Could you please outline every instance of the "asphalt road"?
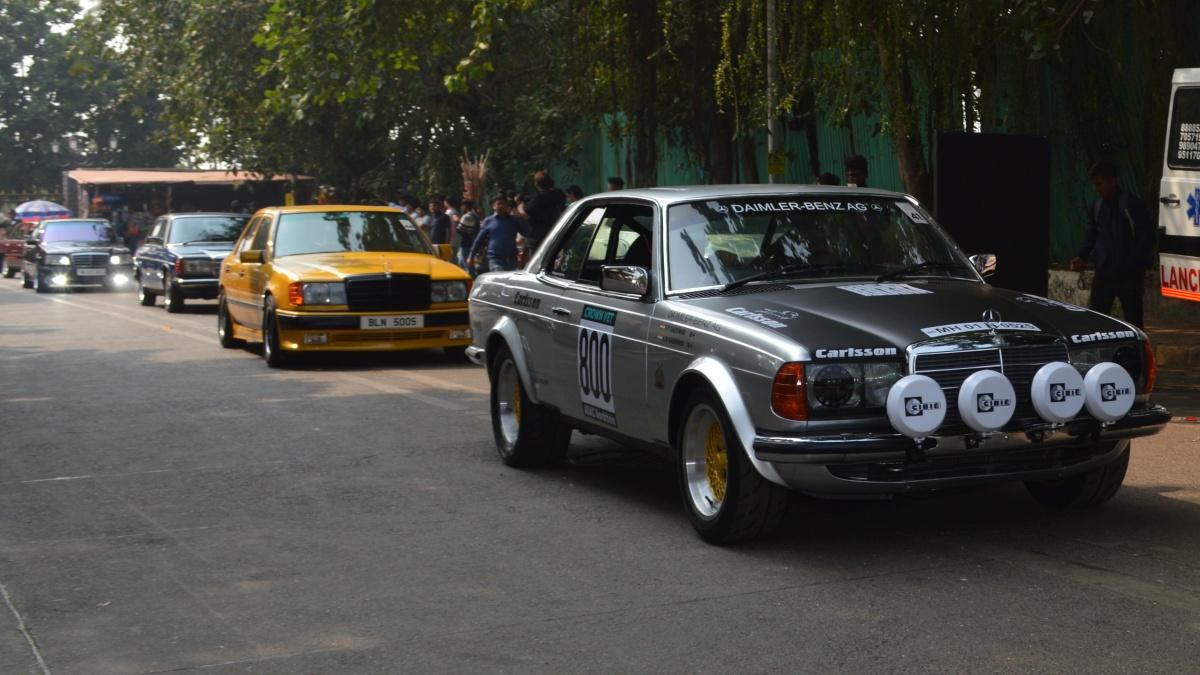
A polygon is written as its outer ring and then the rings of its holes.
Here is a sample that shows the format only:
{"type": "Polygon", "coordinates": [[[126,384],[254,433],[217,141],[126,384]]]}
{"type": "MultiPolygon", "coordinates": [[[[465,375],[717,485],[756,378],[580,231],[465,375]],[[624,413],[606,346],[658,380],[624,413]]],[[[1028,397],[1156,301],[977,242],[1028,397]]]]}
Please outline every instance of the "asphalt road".
{"type": "Polygon", "coordinates": [[[683,515],[669,467],[606,442],[578,436],[568,465],[525,473],[503,467],[493,451],[483,371],[429,351],[383,358],[319,359],[292,371],[270,371],[255,353],[218,347],[212,303],[199,303],[180,316],[138,306],[132,294],[35,295],[4,279],[0,294],[0,673],[137,673],[191,671],[226,673],[564,672],[1197,672],[1200,654],[1200,424],[1173,423],[1157,438],[1136,441],[1125,489],[1095,513],[1053,514],[1036,507],[1018,485],[884,502],[852,503],[796,499],[784,530],[771,540],[724,550],[696,539],[683,515]]]}

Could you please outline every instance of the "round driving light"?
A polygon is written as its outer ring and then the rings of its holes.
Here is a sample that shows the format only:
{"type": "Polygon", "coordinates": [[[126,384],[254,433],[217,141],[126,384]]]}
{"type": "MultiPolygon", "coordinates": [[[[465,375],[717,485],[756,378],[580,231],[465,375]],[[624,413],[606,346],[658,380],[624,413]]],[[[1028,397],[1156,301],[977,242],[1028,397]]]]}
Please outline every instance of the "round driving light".
{"type": "Polygon", "coordinates": [[[1030,392],[1034,409],[1042,419],[1052,423],[1064,423],[1075,418],[1083,407],[1085,400],[1083,393],[1084,380],[1075,367],[1063,362],[1052,362],[1040,368],[1033,377],[1030,392]]]}
{"type": "Polygon", "coordinates": [[[1135,395],[1134,383],[1128,372],[1120,365],[1110,362],[1104,362],[1092,367],[1084,378],[1084,388],[1085,404],[1089,413],[1098,420],[1105,422],[1111,422],[1121,418],[1131,409],[1135,395]]]}
{"type": "Polygon", "coordinates": [[[920,438],[928,435],[937,429],[944,421],[946,410],[946,398],[940,386],[930,377],[922,375],[909,375],[895,382],[888,394],[886,408],[889,420],[894,428],[900,433],[911,438],[920,438]]]}
{"type": "Polygon", "coordinates": [[[848,369],[839,365],[830,365],[814,369],[810,381],[815,399],[823,406],[835,408],[845,405],[855,398],[856,383],[855,379],[848,369]]]}
{"type": "Polygon", "coordinates": [[[999,372],[992,370],[982,370],[972,374],[965,379],[959,390],[957,401],[959,415],[968,426],[977,432],[988,432],[998,430],[1010,421],[1015,411],[1016,398],[1014,389],[1008,379],[999,372]]]}

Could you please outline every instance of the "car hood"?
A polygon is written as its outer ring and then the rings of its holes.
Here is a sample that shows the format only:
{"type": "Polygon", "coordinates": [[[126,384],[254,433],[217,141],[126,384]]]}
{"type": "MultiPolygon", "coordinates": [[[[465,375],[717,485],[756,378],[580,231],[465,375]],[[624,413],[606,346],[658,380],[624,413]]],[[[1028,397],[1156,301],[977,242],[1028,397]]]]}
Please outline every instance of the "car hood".
{"type": "Polygon", "coordinates": [[[434,279],[455,280],[469,280],[469,275],[459,267],[428,254],[380,252],[346,252],[342,253],[327,253],[289,256],[272,261],[274,269],[296,280],[317,281],[331,281],[342,280],[348,276],[392,273],[427,275],[434,279]]]}
{"type": "Polygon", "coordinates": [[[176,254],[182,257],[202,257],[206,256],[215,259],[222,259],[229,254],[233,246],[233,242],[197,242],[188,244],[168,244],[167,248],[176,254]]]}
{"type": "Polygon", "coordinates": [[[127,247],[118,245],[97,243],[67,242],[53,242],[40,244],[44,253],[58,255],[78,253],[99,253],[129,255],[130,251],[127,247]]]}
{"type": "Polygon", "coordinates": [[[686,303],[704,311],[710,321],[741,326],[754,325],[792,339],[813,353],[814,358],[857,357],[888,354],[893,347],[900,355],[908,345],[944,337],[990,332],[994,328],[999,335],[1040,333],[1063,337],[1069,345],[1138,337],[1136,330],[1116,319],[1076,306],[1028,294],[965,281],[915,280],[891,283],[795,284],[757,292],[747,289],[742,292],[694,299],[686,303]],[[852,351],[871,349],[871,353],[852,351]]]}

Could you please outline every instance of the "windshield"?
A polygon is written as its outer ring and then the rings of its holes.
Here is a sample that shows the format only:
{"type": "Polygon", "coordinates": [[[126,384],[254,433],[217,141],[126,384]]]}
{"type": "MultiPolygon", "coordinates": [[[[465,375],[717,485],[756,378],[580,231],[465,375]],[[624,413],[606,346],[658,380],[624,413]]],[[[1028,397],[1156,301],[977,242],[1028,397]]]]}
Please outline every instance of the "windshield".
{"type": "Polygon", "coordinates": [[[241,217],[192,217],[176,218],[172,224],[167,243],[204,242],[232,242],[237,239],[248,219],[248,215],[241,217]]]}
{"type": "Polygon", "coordinates": [[[115,241],[115,235],[110,225],[103,221],[87,222],[63,222],[47,223],[42,237],[42,242],[103,242],[107,243],[115,241]]]}
{"type": "Polygon", "coordinates": [[[352,212],[337,212],[292,213],[282,215],[277,230],[274,246],[274,257],[318,253],[349,252],[404,252],[433,253],[413,222],[402,214],[390,212],[352,212]]]}
{"type": "Polygon", "coordinates": [[[671,206],[668,213],[669,288],[674,291],[730,284],[741,279],[780,276],[878,275],[932,262],[918,273],[977,279],[964,257],[947,236],[910,202],[893,198],[852,195],[787,195],[783,196],[732,198],[692,202],[671,206]]]}

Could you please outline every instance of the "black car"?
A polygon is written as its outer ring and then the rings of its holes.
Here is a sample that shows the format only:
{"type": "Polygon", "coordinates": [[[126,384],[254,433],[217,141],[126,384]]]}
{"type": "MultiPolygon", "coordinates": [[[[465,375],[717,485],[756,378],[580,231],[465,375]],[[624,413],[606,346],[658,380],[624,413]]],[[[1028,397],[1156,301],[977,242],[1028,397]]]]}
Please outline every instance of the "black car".
{"type": "Polygon", "coordinates": [[[152,306],[157,296],[162,295],[167,312],[179,312],[183,306],[185,299],[213,299],[217,297],[220,266],[249,219],[249,215],[230,213],[182,213],[164,215],[157,219],[135,257],[135,275],[138,285],[138,297],[141,305],[152,306]]]}
{"type": "Polygon", "coordinates": [[[119,243],[111,225],[104,219],[60,219],[45,221],[38,226],[27,241],[23,257],[23,286],[44,294],[53,289],[71,289],[86,288],[117,289],[127,284],[132,277],[132,261],[129,249],[119,243]]]}

